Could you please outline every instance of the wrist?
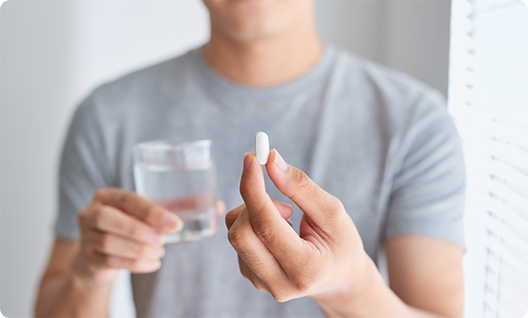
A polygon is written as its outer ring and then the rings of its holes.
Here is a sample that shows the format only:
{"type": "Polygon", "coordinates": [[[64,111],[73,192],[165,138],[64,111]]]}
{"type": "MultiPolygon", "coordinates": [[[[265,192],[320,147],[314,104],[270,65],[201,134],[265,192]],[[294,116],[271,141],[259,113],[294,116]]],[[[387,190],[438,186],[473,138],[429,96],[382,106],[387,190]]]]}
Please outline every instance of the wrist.
{"type": "Polygon", "coordinates": [[[84,254],[80,251],[74,259],[68,275],[73,285],[79,288],[91,288],[89,289],[97,288],[111,288],[114,280],[118,273],[118,269],[96,269],[90,266],[88,260],[84,254]]]}
{"type": "Polygon", "coordinates": [[[385,283],[375,264],[367,254],[365,263],[362,271],[358,271],[354,276],[358,278],[349,280],[347,285],[351,288],[344,288],[331,294],[323,295],[312,297],[317,302],[321,309],[327,317],[410,317],[409,307],[395,295],[389,287],[385,283]]]}
{"type": "Polygon", "coordinates": [[[327,317],[361,317],[361,310],[366,300],[380,288],[379,284],[385,285],[376,266],[370,257],[365,252],[362,264],[359,271],[350,274],[353,278],[347,280],[343,280],[344,285],[332,292],[313,296],[312,297],[320,307],[327,317]]]}

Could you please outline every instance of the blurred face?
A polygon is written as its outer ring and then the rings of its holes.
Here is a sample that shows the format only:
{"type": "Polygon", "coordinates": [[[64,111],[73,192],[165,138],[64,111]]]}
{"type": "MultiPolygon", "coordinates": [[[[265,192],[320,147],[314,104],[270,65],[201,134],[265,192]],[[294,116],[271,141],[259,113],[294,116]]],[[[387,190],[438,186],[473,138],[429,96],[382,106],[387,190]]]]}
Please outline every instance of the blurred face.
{"type": "Polygon", "coordinates": [[[204,3],[210,12],[212,27],[219,32],[236,41],[251,41],[273,36],[285,31],[301,19],[311,18],[313,6],[313,0],[204,0],[204,3]]]}

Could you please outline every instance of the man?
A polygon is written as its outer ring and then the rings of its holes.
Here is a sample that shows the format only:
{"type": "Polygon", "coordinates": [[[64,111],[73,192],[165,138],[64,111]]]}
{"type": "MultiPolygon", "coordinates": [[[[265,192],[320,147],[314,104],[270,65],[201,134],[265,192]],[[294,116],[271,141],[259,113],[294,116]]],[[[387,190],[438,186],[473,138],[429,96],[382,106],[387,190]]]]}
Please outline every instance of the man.
{"type": "Polygon", "coordinates": [[[130,269],[137,316],[230,317],[257,316],[430,317],[459,317],[463,310],[462,262],[463,244],[461,228],[465,178],[459,141],[440,94],[404,75],[320,43],[315,30],[313,0],[259,0],[251,1],[213,0],[204,2],[211,15],[211,39],[205,46],[179,57],[131,74],[98,89],[76,110],[62,154],[60,182],[60,211],[56,226],[57,238],[40,289],[36,310],[38,316],[106,316],[112,282],[121,268],[130,269]],[[136,142],[169,138],[182,141],[212,138],[218,172],[220,213],[231,209],[218,235],[203,242],[162,246],[161,233],[180,230],[182,222],[176,216],[133,193],[131,149],[136,142]],[[274,147],[266,165],[268,179],[252,154],[241,155],[252,149],[252,138],[259,129],[267,132],[274,147]],[[390,288],[385,285],[375,264],[383,246],[386,251],[390,288]],[[292,199],[295,209],[283,202],[292,199]],[[290,221],[299,230],[297,235],[290,226],[290,221]]]}

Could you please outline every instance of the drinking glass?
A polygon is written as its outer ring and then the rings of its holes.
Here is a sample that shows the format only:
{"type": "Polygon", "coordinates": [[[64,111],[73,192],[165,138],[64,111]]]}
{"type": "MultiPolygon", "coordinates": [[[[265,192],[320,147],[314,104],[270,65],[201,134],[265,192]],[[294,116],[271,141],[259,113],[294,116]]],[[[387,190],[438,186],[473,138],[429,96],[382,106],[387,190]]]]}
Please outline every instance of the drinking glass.
{"type": "Polygon", "coordinates": [[[137,144],[134,148],[134,175],[136,192],[144,197],[176,214],[185,223],[182,231],[175,233],[165,233],[166,243],[175,243],[197,241],[213,236],[217,230],[219,221],[217,216],[216,201],[217,192],[215,167],[211,155],[211,140],[201,140],[199,141],[176,144],[169,141],[153,141],[137,144]]]}

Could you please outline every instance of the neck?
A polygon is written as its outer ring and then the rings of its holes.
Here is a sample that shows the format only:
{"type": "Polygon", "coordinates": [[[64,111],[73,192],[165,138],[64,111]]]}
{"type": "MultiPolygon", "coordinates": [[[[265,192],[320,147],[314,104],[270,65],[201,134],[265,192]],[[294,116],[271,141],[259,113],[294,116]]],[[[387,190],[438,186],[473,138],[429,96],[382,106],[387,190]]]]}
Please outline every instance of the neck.
{"type": "Polygon", "coordinates": [[[211,29],[211,40],[203,47],[203,55],[213,70],[229,80],[245,86],[256,87],[267,87],[281,84],[292,80],[307,72],[318,60],[323,50],[322,45],[317,36],[314,21],[308,18],[280,34],[266,37],[261,39],[250,41],[236,41],[215,28],[211,29]]]}

